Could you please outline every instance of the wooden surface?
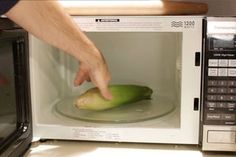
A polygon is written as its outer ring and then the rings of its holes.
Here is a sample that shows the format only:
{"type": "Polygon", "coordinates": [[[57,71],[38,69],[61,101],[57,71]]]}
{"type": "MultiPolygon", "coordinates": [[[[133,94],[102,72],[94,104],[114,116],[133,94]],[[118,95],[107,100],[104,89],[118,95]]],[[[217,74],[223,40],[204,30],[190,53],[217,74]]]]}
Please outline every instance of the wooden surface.
{"type": "Polygon", "coordinates": [[[122,1],[86,1],[64,1],[62,5],[63,5],[67,12],[71,15],[199,15],[206,14],[208,10],[208,8],[207,4],[202,3],[184,2],[162,1],[122,1]]]}

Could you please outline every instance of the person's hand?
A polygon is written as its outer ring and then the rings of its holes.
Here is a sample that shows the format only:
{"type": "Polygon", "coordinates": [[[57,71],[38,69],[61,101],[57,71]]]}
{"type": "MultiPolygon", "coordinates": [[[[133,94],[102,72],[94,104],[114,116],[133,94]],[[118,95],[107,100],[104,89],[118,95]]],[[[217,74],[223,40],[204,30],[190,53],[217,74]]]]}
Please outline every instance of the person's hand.
{"type": "Polygon", "coordinates": [[[107,66],[102,55],[96,47],[80,29],[76,23],[68,13],[66,13],[62,6],[56,1],[25,1],[21,0],[12,8],[6,14],[6,16],[29,32],[40,39],[62,50],[72,56],[76,58],[80,63],[80,67],[75,80],[75,85],[79,85],[86,80],[90,80],[94,85],[98,87],[103,97],[107,99],[111,99],[111,94],[108,89],[108,85],[110,78],[107,66]]]}
{"type": "MultiPolygon", "coordinates": [[[[107,66],[103,57],[102,58],[102,55],[100,59],[96,59],[96,61],[93,61],[93,63],[97,63],[96,64],[92,64],[88,65],[88,64],[82,62],[80,65],[76,75],[76,77],[74,81],[74,85],[77,86],[81,85],[84,81],[91,81],[94,85],[98,87],[102,95],[105,99],[111,100],[112,98],[112,96],[109,90],[108,89],[108,84],[110,80],[110,74],[109,74],[107,66]]],[[[90,63],[92,63],[92,61],[91,59],[90,63]]]]}

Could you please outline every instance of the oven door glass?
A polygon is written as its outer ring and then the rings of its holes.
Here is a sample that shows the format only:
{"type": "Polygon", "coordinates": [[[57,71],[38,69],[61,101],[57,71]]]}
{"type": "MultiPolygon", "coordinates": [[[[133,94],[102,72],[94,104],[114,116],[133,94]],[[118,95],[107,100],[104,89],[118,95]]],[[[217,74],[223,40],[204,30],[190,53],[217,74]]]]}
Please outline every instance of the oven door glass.
{"type": "Polygon", "coordinates": [[[1,62],[0,71],[0,145],[2,145],[6,141],[8,137],[16,131],[17,127],[17,118],[16,103],[15,86],[14,65],[12,49],[12,41],[8,39],[8,40],[1,41],[0,48],[0,64],[1,62]]]}

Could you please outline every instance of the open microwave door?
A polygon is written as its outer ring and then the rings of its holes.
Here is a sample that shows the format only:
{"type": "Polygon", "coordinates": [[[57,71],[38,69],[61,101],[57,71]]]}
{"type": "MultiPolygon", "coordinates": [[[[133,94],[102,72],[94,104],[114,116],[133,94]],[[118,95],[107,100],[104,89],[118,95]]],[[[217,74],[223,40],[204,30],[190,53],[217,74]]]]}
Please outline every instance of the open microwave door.
{"type": "Polygon", "coordinates": [[[0,157],[12,157],[21,156],[27,150],[30,145],[32,137],[31,120],[31,111],[30,102],[28,68],[28,41],[27,32],[19,28],[7,19],[0,19],[0,64],[1,62],[0,71],[0,157]]]}

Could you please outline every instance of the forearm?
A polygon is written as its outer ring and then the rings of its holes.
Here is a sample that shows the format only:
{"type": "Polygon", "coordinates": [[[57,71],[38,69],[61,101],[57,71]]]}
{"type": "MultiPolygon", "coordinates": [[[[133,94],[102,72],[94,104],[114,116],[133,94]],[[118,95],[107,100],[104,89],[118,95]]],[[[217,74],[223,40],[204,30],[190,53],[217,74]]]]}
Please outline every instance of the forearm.
{"type": "Polygon", "coordinates": [[[87,62],[87,58],[93,59],[93,57],[101,57],[99,52],[98,52],[93,44],[81,31],[74,23],[71,19],[68,14],[67,15],[56,1],[40,1],[42,0],[26,1],[23,0],[18,2],[18,4],[13,7],[6,15],[7,16],[18,24],[37,37],[51,44],[52,45],[61,49],[83,62],[87,62]]]}
{"type": "Polygon", "coordinates": [[[109,99],[113,98],[107,87],[110,79],[110,74],[109,74],[107,66],[103,57],[96,47],[94,45],[71,19],[70,17],[56,1],[48,0],[43,1],[41,0],[21,0],[12,8],[6,14],[6,16],[37,37],[54,46],[65,51],[80,61],[79,71],[77,72],[75,81],[74,82],[75,85],[79,85],[85,81],[92,81],[99,89],[104,98],[109,99]]]}

